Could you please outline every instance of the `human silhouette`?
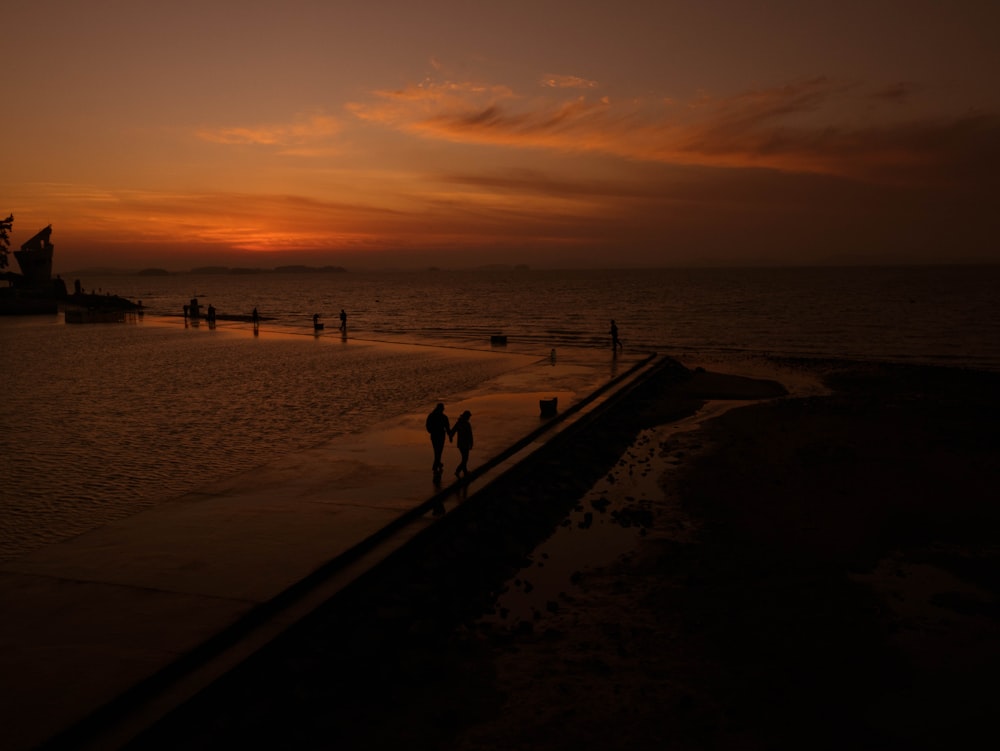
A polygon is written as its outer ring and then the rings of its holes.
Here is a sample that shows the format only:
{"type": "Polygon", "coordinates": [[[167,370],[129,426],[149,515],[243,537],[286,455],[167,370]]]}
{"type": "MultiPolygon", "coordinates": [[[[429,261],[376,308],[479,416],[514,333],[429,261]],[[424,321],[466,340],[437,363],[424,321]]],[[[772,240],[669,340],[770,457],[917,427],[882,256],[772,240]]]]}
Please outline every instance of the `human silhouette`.
{"type": "Polygon", "coordinates": [[[623,345],[618,336],[618,328],[614,319],[611,319],[610,336],[611,334],[613,352],[617,353],[619,350],[623,350],[623,345]]]}
{"type": "Polygon", "coordinates": [[[340,331],[346,334],[347,328],[347,315],[344,309],[342,309],[339,316],[340,318],[340,331]]]}
{"type": "Polygon", "coordinates": [[[320,315],[318,313],[314,313],[313,317],[313,322],[314,332],[318,332],[323,329],[324,326],[325,325],[319,322],[320,315]]]}
{"type": "Polygon", "coordinates": [[[257,329],[259,325],[259,313],[257,307],[254,307],[252,311],[252,316],[251,314],[253,328],[257,329]]]}
{"type": "Polygon", "coordinates": [[[441,473],[443,466],[441,459],[445,438],[451,439],[451,428],[450,421],[445,412],[445,407],[444,403],[439,403],[428,415],[425,422],[425,428],[430,435],[434,456],[432,470],[436,475],[441,473]]]}
{"type": "Polygon", "coordinates": [[[462,461],[455,470],[456,477],[467,476],[468,473],[467,466],[470,451],[473,446],[473,433],[470,420],[471,416],[471,412],[467,410],[462,413],[449,433],[449,437],[457,434],[457,438],[456,443],[460,453],[462,461]]]}

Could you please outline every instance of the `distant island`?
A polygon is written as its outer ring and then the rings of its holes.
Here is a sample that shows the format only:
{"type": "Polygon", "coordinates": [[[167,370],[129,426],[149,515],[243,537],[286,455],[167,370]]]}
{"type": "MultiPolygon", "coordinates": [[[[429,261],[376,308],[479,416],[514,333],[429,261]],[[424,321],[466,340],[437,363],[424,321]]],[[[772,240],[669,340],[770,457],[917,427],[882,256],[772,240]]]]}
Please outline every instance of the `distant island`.
{"type": "MultiPolygon", "coordinates": [[[[498,272],[516,271],[517,272],[530,271],[530,266],[526,264],[518,264],[514,265],[508,264],[495,263],[454,269],[447,269],[451,271],[498,272]]],[[[428,266],[424,271],[431,272],[442,272],[442,268],[438,266],[428,266]]]]}
{"type": "Polygon", "coordinates": [[[345,268],[338,266],[333,266],[313,267],[296,265],[285,266],[277,267],[273,270],[277,273],[337,273],[346,272],[345,268]]]}
{"type": "Polygon", "coordinates": [[[240,267],[214,266],[197,267],[186,271],[170,271],[159,267],[146,268],[136,271],[128,269],[102,268],[96,268],[82,269],[75,272],[69,272],[70,275],[98,275],[103,276],[130,275],[134,274],[147,277],[157,277],[179,275],[249,275],[275,273],[345,273],[348,269],[338,266],[329,266],[315,267],[302,265],[279,266],[273,269],[240,267]]]}
{"type": "MultiPolygon", "coordinates": [[[[136,275],[146,277],[158,277],[188,275],[250,275],[273,274],[317,274],[348,273],[347,267],[331,265],[314,266],[295,264],[271,268],[249,267],[205,266],[184,270],[171,271],[160,267],[150,267],[139,270],[123,268],[91,267],[63,273],[68,276],[125,276],[136,275]]],[[[532,270],[528,264],[501,264],[497,263],[467,267],[443,269],[439,266],[430,266],[409,271],[438,272],[455,271],[492,272],[524,272],[532,270]]],[[[386,269],[393,272],[408,271],[404,269],[386,269]]]]}
{"type": "Polygon", "coordinates": [[[191,269],[190,274],[205,275],[241,275],[265,273],[339,273],[346,272],[346,268],[335,266],[314,267],[302,265],[279,266],[271,270],[255,268],[211,266],[191,269]]]}

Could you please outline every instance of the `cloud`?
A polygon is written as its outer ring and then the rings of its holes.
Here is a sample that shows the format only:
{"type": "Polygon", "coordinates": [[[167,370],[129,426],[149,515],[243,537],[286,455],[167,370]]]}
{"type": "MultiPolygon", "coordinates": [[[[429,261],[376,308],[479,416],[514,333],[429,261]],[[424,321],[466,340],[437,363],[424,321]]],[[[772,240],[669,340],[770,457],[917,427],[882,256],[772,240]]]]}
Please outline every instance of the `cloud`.
{"type": "Polygon", "coordinates": [[[321,114],[300,117],[289,123],[260,124],[248,126],[204,127],[197,132],[197,136],[202,140],[213,143],[228,145],[250,145],[279,147],[284,153],[310,154],[315,144],[325,143],[340,132],[340,123],[336,118],[321,114]]]}
{"type": "Polygon", "coordinates": [[[542,77],[541,84],[543,87],[554,88],[563,88],[586,89],[597,88],[599,84],[595,81],[585,79],[580,77],[567,75],[548,74],[542,77]]]}
{"type": "Polygon", "coordinates": [[[539,196],[556,195],[583,198],[615,199],[619,198],[634,199],[641,199],[649,196],[650,190],[647,184],[637,185],[631,182],[620,183],[599,179],[586,180],[554,177],[541,171],[533,169],[516,169],[507,171],[502,174],[452,173],[441,175],[437,178],[442,182],[503,193],[511,193],[528,196],[533,202],[539,196]]]}
{"type": "Polygon", "coordinates": [[[410,117],[416,112],[431,113],[440,109],[454,110],[467,108],[472,101],[502,101],[515,100],[519,98],[510,87],[502,85],[491,85],[473,82],[454,82],[450,81],[438,83],[426,80],[399,90],[375,92],[382,105],[374,107],[359,103],[348,103],[347,109],[363,119],[372,120],[382,120],[387,123],[398,119],[410,117]]]}
{"type": "Polygon", "coordinates": [[[74,233],[84,231],[101,238],[104,242],[165,243],[258,251],[310,248],[345,248],[371,244],[382,237],[380,227],[391,226],[395,211],[358,201],[321,199],[288,194],[259,194],[216,191],[194,193],[150,190],[101,188],[96,186],[39,183],[31,187],[34,193],[48,197],[47,206],[60,215],[60,232],[74,233]]]}
{"type": "MultiPolygon", "coordinates": [[[[821,77],[779,86],[759,89],[720,99],[703,94],[685,103],[674,100],[637,100],[612,104],[608,98],[592,99],[584,95],[560,98],[558,86],[551,96],[524,97],[508,87],[464,82],[427,82],[400,90],[376,92],[372,100],[347,107],[359,119],[430,139],[518,148],[535,148],[561,152],[611,155],[640,162],[735,168],[760,168],[888,182],[937,179],[955,163],[971,164],[984,145],[992,159],[997,150],[987,148],[991,138],[1000,137],[1000,122],[993,114],[979,113],[928,120],[903,121],[887,119],[884,113],[867,111],[857,85],[821,77]]],[[[876,93],[881,100],[898,101],[913,94],[913,84],[895,84],[876,93]]]]}

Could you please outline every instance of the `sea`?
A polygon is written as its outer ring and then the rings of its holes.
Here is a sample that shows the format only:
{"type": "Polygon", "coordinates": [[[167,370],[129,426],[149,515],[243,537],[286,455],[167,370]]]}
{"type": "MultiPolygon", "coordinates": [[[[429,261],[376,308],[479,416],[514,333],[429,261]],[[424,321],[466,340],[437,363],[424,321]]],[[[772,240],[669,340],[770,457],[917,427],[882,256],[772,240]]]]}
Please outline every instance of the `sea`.
{"type": "Polygon", "coordinates": [[[448,351],[490,350],[490,336],[506,335],[510,351],[542,356],[567,348],[610,348],[609,325],[614,318],[626,349],[664,353],[692,366],[772,357],[825,358],[929,364],[1000,371],[1000,266],[942,266],[938,267],[738,268],[595,270],[539,270],[523,268],[373,272],[113,274],[79,276],[82,289],[141,301],[143,313],[120,324],[67,325],[61,315],[0,317],[0,453],[0,562],[82,533],[300,449],[355,432],[393,416],[430,408],[438,399],[467,390],[499,374],[505,366],[501,358],[453,359],[448,351]],[[182,307],[195,299],[218,312],[215,335],[184,320],[182,307]],[[406,347],[350,347],[337,332],[341,309],[348,317],[348,341],[395,342],[406,347]],[[255,307],[261,318],[259,336],[250,336],[247,317],[255,307]],[[315,315],[326,326],[322,336],[313,335],[315,315]]]}

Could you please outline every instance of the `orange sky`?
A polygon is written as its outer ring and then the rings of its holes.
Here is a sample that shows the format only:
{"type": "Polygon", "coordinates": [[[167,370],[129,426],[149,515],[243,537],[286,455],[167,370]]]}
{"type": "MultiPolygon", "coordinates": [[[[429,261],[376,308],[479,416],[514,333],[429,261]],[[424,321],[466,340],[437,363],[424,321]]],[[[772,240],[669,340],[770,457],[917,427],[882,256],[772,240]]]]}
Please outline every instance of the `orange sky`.
{"type": "Polygon", "coordinates": [[[285,263],[341,264],[354,267],[528,263],[536,267],[997,261],[1000,75],[1000,2],[919,0],[720,2],[421,2],[222,1],[16,0],[3,9],[3,172],[0,212],[14,214],[14,247],[51,222],[57,271],[93,266],[188,268],[212,264],[268,267],[285,263]]]}

